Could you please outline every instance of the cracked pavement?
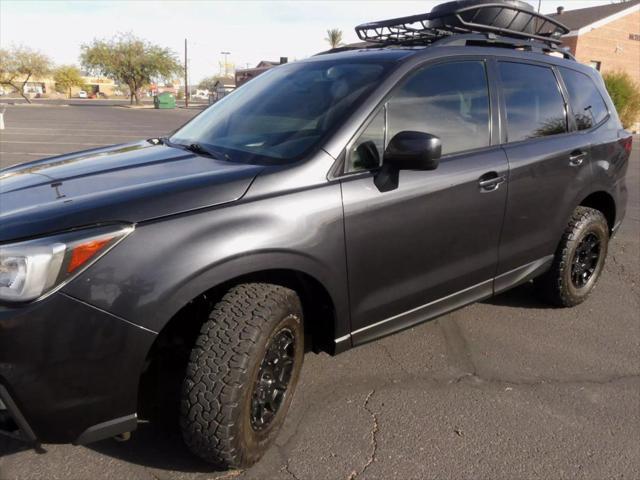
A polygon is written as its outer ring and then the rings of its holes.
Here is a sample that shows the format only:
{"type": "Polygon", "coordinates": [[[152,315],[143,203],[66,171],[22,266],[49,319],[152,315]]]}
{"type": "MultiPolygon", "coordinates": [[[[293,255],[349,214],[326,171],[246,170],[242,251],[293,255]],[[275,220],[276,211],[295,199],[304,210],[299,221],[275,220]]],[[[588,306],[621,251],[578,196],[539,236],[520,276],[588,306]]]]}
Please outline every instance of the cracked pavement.
{"type": "Polygon", "coordinates": [[[605,274],[590,300],[574,309],[552,309],[537,301],[528,285],[338,356],[308,354],[290,413],[274,447],[250,470],[217,472],[189,455],[177,437],[154,430],[150,425],[141,425],[129,442],[104,441],[87,447],[45,445],[46,454],[38,454],[13,441],[0,438],[0,480],[111,479],[169,480],[240,479],[457,479],[640,478],[640,182],[640,157],[637,136],[628,179],[630,197],[626,220],[611,246],[605,274]]]}

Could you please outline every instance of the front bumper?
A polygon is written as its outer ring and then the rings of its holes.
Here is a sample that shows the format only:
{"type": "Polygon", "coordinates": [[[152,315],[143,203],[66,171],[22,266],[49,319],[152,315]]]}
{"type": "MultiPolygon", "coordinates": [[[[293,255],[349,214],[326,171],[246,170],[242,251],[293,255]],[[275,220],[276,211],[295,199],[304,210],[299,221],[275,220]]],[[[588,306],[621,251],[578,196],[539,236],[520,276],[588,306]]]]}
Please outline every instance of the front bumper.
{"type": "Polygon", "coordinates": [[[0,432],[34,443],[87,443],[135,428],[138,383],[147,353],[156,337],[156,334],[59,292],[42,301],[18,307],[0,306],[0,400],[5,408],[0,407],[0,432]]]}
{"type": "Polygon", "coordinates": [[[37,437],[9,394],[6,388],[0,384],[0,433],[15,439],[25,441],[31,443],[38,443],[37,437]]]}

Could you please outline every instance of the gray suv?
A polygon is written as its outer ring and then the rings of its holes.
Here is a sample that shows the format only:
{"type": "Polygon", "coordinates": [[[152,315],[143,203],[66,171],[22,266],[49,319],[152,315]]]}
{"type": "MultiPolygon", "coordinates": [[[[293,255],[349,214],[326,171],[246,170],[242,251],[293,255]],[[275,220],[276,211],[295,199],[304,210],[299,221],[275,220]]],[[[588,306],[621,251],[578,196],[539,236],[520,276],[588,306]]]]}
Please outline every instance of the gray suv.
{"type": "Polygon", "coordinates": [[[205,460],[228,466],[246,466],[256,462],[273,441],[291,402],[306,350],[336,354],[532,280],[553,305],[570,307],[587,299],[602,272],[609,242],[624,217],[627,194],[625,179],[632,138],[623,128],[597,71],[578,63],[557,45],[566,28],[515,0],[500,3],[477,0],[444,4],[428,14],[363,25],[356,30],[367,43],[356,48],[344,48],[270,70],[204,111],[169,137],[97,149],[32,162],[0,171],[0,432],[31,442],[68,442],[82,444],[133,431],[140,417],[177,425],[190,449],[205,460]]]}

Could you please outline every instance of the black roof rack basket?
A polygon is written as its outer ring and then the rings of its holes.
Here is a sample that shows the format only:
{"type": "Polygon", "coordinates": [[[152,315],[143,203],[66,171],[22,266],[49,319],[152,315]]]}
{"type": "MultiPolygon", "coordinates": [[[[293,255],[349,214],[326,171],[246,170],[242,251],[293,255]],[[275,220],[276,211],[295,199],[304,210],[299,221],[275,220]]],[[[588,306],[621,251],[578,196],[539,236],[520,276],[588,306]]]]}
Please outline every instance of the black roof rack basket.
{"type": "Polygon", "coordinates": [[[540,41],[554,47],[561,43],[560,37],[570,31],[567,27],[552,18],[536,13],[531,5],[521,0],[504,0],[500,1],[484,0],[456,0],[439,5],[428,13],[363,24],[356,27],[356,33],[361,40],[381,44],[416,45],[429,44],[438,39],[458,33],[490,33],[519,38],[540,41]]]}

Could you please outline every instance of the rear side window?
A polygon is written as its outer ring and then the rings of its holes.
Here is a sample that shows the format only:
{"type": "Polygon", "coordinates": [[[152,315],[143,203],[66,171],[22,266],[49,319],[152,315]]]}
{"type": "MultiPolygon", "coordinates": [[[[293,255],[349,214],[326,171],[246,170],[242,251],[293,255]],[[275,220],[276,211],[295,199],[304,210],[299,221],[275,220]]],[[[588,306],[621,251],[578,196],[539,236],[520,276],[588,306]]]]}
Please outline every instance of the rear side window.
{"type": "Polygon", "coordinates": [[[388,143],[395,134],[405,130],[425,132],[441,138],[443,155],[484,147],[490,145],[490,106],[487,79],[484,63],[480,61],[462,61],[429,66],[414,73],[407,80],[393,95],[387,105],[388,132],[386,142],[388,143]]]}
{"type": "Polygon", "coordinates": [[[594,82],[585,74],[566,68],[561,67],[560,71],[569,94],[569,99],[575,118],[577,124],[578,130],[585,130],[593,127],[605,119],[608,115],[608,111],[605,103],[594,82]]]}
{"type": "Polygon", "coordinates": [[[567,121],[564,101],[554,74],[550,68],[535,65],[507,62],[500,62],[499,67],[506,106],[508,141],[513,142],[558,134],[567,132],[567,121]]]}

